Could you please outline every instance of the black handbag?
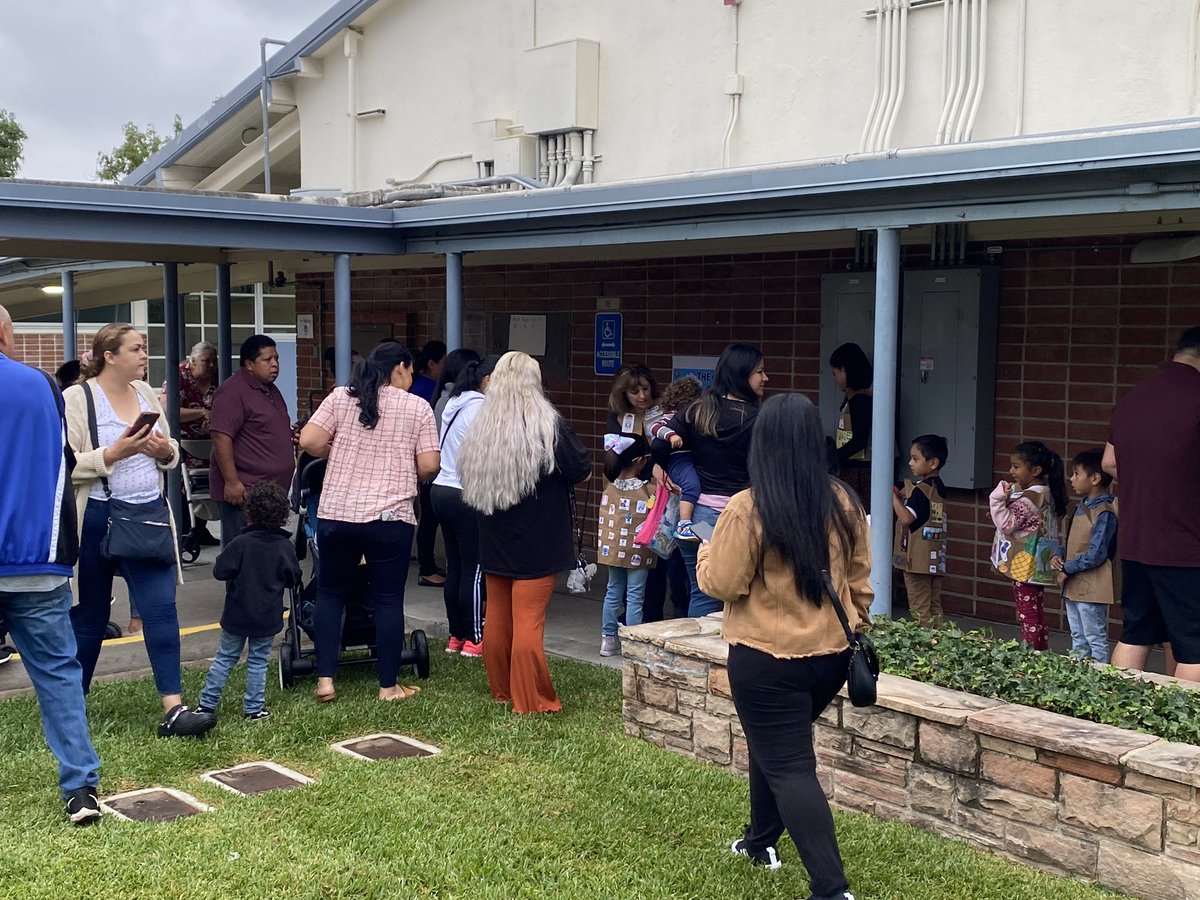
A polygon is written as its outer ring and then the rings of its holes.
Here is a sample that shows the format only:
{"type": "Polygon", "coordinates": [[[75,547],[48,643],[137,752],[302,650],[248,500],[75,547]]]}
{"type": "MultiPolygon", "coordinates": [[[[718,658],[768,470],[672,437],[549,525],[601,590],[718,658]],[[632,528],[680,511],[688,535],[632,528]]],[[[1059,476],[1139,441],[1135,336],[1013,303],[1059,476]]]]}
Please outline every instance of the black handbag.
{"type": "Polygon", "coordinates": [[[833,603],[835,611],[845,632],[851,651],[847,680],[847,691],[852,704],[856,707],[864,707],[874,705],[877,697],[877,682],[880,670],[877,655],[872,642],[865,634],[851,630],[845,610],[828,571],[822,571],[822,578],[825,589],[833,603]]]}
{"type": "MultiPolygon", "coordinates": [[[[101,555],[108,560],[135,560],[170,565],[176,562],[175,542],[169,507],[165,502],[135,503],[113,499],[107,477],[101,476],[100,480],[109,506],[108,530],[101,542],[101,555]]],[[[99,449],[97,418],[91,386],[85,383],[84,389],[87,406],[89,431],[94,449],[99,449]]]]}

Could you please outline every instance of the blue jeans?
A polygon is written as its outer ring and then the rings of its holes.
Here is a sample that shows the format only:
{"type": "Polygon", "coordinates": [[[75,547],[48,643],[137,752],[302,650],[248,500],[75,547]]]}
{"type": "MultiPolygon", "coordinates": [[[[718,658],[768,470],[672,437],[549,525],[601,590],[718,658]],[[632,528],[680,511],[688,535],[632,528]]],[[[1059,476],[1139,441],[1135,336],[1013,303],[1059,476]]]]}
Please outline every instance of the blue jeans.
{"type": "Polygon", "coordinates": [[[404,645],[404,594],[415,527],[403,521],[377,521],[354,523],[319,518],[317,542],[320,560],[317,603],[314,616],[317,677],[334,677],[342,645],[344,611],[350,597],[359,563],[365,557],[374,613],[378,681],[381,688],[395,687],[404,645]]]}
{"type": "Polygon", "coordinates": [[[72,630],[70,616],[72,598],[68,584],[46,592],[0,592],[0,609],[14,644],[37,695],[45,740],[59,764],[59,784],[63,795],[82,787],[98,785],[100,761],[90,740],[81,679],[81,667],[76,657],[75,636],[72,630]]]}
{"type": "MultiPolygon", "coordinates": [[[[696,573],[696,566],[699,543],[694,541],[678,541],[678,547],[686,565],[690,596],[687,617],[700,617],[722,609],[722,603],[701,591],[698,585],[696,573]]],[[[697,504],[692,522],[715,524],[721,511],[697,504]]]]}
{"type": "Polygon", "coordinates": [[[244,696],[243,711],[246,715],[256,713],[265,707],[265,690],[268,664],[274,637],[246,637],[232,634],[222,629],[216,653],[200,697],[200,704],[205,708],[215,710],[219,704],[223,690],[233,668],[237,664],[244,646],[248,643],[246,687],[244,696]]]}
{"type": "Polygon", "coordinates": [[[626,607],[625,625],[641,625],[643,618],[643,605],[646,582],[650,570],[646,568],[630,569],[612,566],[608,568],[608,582],[602,609],[602,636],[613,636],[617,634],[619,612],[623,600],[626,607]]]}
{"type": "Polygon", "coordinates": [[[690,451],[674,451],[669,458],[667,469],[668,475],[673,483],[680,488],[680,500],[686,502],[697,503],[702,490],[700,480],[692,461],[692,455],[690,451]]]}
{"type": "Polygon", "coordinates": [[[1065,600],[1066,611],[1072,638],[1072,651],[1085,658],[1089,657],[1101,663],[1107,663],[1109,659],[1109,650],[1107,628],[1108,604],[1080,602],[1065,600]]]}
{"type": "Polygon", "coordinates": [[[103,557],[100,547],[108,527],[108,502],[89,499],[84,515],[78,569],[79,603],[71,612],[84,693],[89,690],[109,618],[114,575],[120,570],[143,621],[145,646],[159,694],[163,696],[181,693],[179,624],[176,607],[176,569],[173,563],[165,565],[139,560],[110,560],[103,557]]]}

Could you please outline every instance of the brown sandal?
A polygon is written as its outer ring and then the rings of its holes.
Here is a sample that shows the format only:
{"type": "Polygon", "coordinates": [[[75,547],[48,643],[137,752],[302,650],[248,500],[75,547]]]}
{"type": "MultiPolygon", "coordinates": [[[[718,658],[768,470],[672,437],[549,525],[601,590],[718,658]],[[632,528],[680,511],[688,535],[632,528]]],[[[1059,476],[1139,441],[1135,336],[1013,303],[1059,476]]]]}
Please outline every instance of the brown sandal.
{"type": "Polygon", "coordinates": [[[318,690],[314,690],[313,696],[316,701],[320,703],[326,703],[334,701],[336,698],[336,690],[331,690],[327,692],[322,692],[318,690]]]}
{"type": "Polygon", "coordinates": [[[380,698],[383,702],[397,702],[409,699],[422,691],[420,687],[415,685],[397,685],[397,687],[402,693],[390,697],[380,698]]]}

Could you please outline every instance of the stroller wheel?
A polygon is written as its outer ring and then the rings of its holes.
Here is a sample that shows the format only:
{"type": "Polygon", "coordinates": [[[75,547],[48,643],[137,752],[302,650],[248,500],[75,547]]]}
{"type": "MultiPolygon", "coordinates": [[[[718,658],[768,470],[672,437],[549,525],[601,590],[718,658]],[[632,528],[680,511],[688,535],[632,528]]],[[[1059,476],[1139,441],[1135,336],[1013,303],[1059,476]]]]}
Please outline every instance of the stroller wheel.
{"type": "Polygon", "coordinates": [[[194,535],[188,534],[180,543],[180,556],[182,561],[190,564],[195,562],[199,557],[201,548],[198,539],[194,535]]]}
{"type": "Polygon", "coordinates": [[[430,662],[427,638],[423,630],[414,630],[411,635],[412,650],[415,657],[413,665],[416,676],[422,679],[427,679],[430,674],[430,662]]]}
{"type": "Polygon", "coordinates": [[[115,622],[109,621],[106,626],[104,640],[118,638],[123,637],[123,632],[120,626],[115,622]]]}
{"type": "Polygon", "coordinates": [[[280,646],[279,657],[279,678],[281,690],[290,688],[294,685],[295,679],[293,667],[293,648],[290,641],[285,640],[280,646]]]}

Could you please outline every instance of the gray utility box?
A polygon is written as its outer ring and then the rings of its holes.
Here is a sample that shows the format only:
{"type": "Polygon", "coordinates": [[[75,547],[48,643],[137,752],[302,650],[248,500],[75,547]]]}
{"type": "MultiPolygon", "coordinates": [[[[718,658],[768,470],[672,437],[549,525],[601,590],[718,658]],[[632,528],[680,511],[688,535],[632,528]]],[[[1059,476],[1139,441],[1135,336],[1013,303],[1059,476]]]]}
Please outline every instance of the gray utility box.
{"type": "MultiPolygon", "coordinates": [[[[938,270],[911,270],[903,272],[897,435],[897,478],[908,477],[908,442],[921,433],[943,434],[949,442],[950,458],[942,476],[948,487],[975,489],[991,487],[993,459],[998,290],[997,268],[955,268],[938,270]]],[[[827,433],[833,434],[842,397],[827,372],[827,360],[835,348],[845,342],[857,342],[872,360],[874,356],[875,272],[866,271],[823,275],[822,285],[820,410],[827,433]]]]}
{"type": "Polygon", "coordinates": [[[996,352],[998,333],[998,270],[994,267],[904,271],[899,390],[899,418],[903,431],[898,439],[906,462],[908,441],[919,434],[934,433],[947,437],[951,455],[941,477],[948,487],[972,489],[990,488],[993,474],[996,352]]]}

